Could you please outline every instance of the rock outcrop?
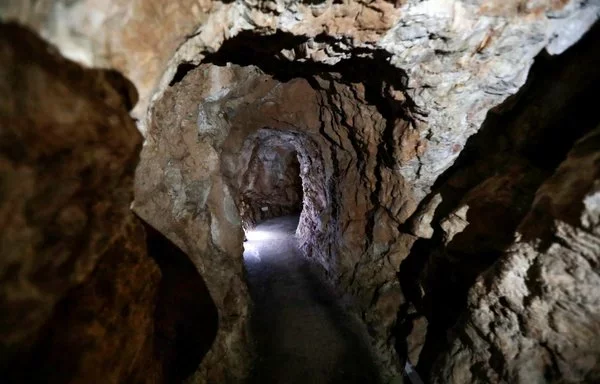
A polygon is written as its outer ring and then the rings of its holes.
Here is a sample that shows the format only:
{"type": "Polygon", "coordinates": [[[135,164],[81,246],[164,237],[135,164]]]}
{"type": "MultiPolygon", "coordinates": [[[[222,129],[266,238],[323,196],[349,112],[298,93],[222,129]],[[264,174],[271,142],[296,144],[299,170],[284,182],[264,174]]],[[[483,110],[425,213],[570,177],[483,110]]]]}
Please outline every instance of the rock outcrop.
{"type": "Polygon", "coordinates": [[[136,102],[136,92],[130,83],[115,71],[88,70],[61,57],[56,50],[25,29],[11,24],[0,26],[0,89],[5,96],[0,104],[0,257],[0,377],[3,382],[85,383],[168,382],[180,380],[192,373],[211,344],[217,327],[216,311],[202,279],[186,257],[172,245],[156,247],[167,240],[155,231],[146,236],[143,223],[130,211],[134,176],[142,140],[128,111],[136,102]],[[189,297],[178,293],[185,288],[189,297]]]}
{"type": "MultiPolygon", "coordinates": [[[[118,251],[115,247],[125,250],[128,237],[132,238],[132,254],[144,237],[135,230],[129,207],[132,191],[133,174],[142,140],[127,112],[127,106],[135,104],[135,91],[129,82],[115,72],[105,71],[88,71],[64,59],[30,32],[14,25],[2,25],[2,74],[1,91],[4,96],[1,113],[2,219],[2,312],[12,314],[2,319],[2,348],[11,355],[23,345],[31,344],[52,313],[54,307],[70,289],[86,281],[104,254],[118,251]]],[[[146,267],[149,281],[158,280],[158,269],[150,262],[146,267]]]]}
{"type": "MultiPolygon", "coordinates": [[[[549,183],[555,186],[557,173],[588,180],[588,184],[578,181],[556,190],[565,205],[571,205],[574,216],[579,217],[590,180],[596,179],[594,166],[581,166],[581,172],[575,172],[573,153],[580,146],[593,147],[590,134],[600,122],[592,107],[595,91],[600,79],[594,68],[600,64],[600,57],[594,47],[599,31],[597,26],[578,44],[558,57],[541,54],[532,68],[527,84],[518,94],[490,113],[481,131],[472,137],[456,163],[444,176],[411,220],[411,230],[420,238],[401,267],[400,279],[411,303],[398,315],[404,332],[413,332],[422,349],[418,369],[426,375],[432,370],[436,382],[463,382],[592,381],[594,367],[576,378],[570,375],[568,365],[576,366],[576,356],[566,357],[561,350],[578,343],[579,335],[564,334],[565,339],[551,336],[554,326],[547,324],[547,315],[528,314],[536,293],[564,290],[557,276],[570,274],[566,271],[552,270],[557,275],[532,275],[542,270],[512,264],[517,254],[532,252],[541,255],[561,244],[577,244],[587,237],[564,239],[544,232],[545,227],[562,227],[556,208],[540,201],[556,201],[559,196],[542,198],[549,183]],[[525,277],[529,298],[521,300],[518,308],[512,305],[511,296],[498,293],[494,287],[504,284],[518,290],[516,277],[521,275],[519,268],[525,268],[531,272],[525,277]],[[428,324],[414,322],[414,308],[428,319],[428,324]],[[503,329],[509,325],[516,327],[510,335],[503,329]],[[427,327],[427,340],[420,337],[427,327]],[[519,331],[527,341],[521,341],[519,331]],[[528,341],[539,346],[527,346],[528,341]]],[[[574,310],[570,322],[574,324],[597,320],[597,310],[591,303],[579,312],[574,310]]],[[[582,300],[575,297],[548,297],[540,299],[547,305],[563,305],[551,303],[582,300]]],[[[563,266],[572,256],[557,253],[544,256],[563,266]]],[[[583,347],[580,352],[587,359],[595,360],[598,353],[583,347]]],[[[580,291],[595,279],[586,277],[580,288],[575,283],[569,288],[580,291]]],[[[574,231],[583,225],[576,221],[570,221],[574,231]]],[[[569,316],[558,311],[557,317],[569,316]]],[[[595,268],[588,264],[592,275],[595,268]]]]}
{"type": "Polygon", "coordinates": [[[598,140],[600,129],[595,129],[576,143],[567,158],[537,191],[532,207],[517,229],[518,238],[495,265],[478,278],[469,293],[466,314],[456,327],[454,340],[434,371],[433,383],[458,382],[559,382],[563,383],[596,382],[600,379],[600,350],[598,346],[598,333],[600,329],[600,299],[597,292],[600,282],[598,264],[600,241],[599,163],[598,140]]]}

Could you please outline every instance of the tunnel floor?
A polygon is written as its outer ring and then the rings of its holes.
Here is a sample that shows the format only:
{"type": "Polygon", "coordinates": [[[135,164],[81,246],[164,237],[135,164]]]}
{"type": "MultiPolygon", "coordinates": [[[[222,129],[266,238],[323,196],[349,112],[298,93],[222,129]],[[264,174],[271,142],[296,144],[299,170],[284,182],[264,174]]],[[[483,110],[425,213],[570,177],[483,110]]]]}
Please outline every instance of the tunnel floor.
{"type": "Polygon", "coordinates": [[[248,236],[245,246],[244,256],[250,291],[254,304],[252,319],[252,328],[258,353],[258,357],[250,383],[306,384],[337,383],[378,383],[376,368],[366,343],[365,332],[356,319],[344,310],[329,285],[322,280],[310,262],[303,257],[297,246],[295,232],[298,222],[298,216],[288,216],[268,220],[258,225],[248,236]]]}

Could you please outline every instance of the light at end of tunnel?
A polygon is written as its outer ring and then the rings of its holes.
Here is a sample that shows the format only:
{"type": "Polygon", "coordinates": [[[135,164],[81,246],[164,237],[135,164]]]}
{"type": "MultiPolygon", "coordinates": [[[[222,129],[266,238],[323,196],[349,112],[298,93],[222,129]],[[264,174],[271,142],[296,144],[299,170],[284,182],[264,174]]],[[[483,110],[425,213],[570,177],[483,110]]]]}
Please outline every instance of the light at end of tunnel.
{"type": "Polygon", "coordinates": [[[245,231],[246,239],[249,241],[261,241],[269,239],[273,237],[271,232],[262,230],[247,230],[245,231]]]}

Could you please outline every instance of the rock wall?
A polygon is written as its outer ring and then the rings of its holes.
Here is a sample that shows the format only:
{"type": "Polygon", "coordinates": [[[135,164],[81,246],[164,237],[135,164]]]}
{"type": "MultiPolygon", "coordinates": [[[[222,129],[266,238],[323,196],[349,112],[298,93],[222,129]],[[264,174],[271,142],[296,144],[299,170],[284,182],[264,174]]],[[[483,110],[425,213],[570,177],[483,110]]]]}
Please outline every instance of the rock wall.
{"type": "MultiPolygon", "coordinates": [[[[148,136],[136,174],[134,211],[178,246],[186,253],[204,278],[211,295],[218,309],[219,329],[214,343],[192,382],[240,382],[247,375],[252,359],[248,329],[249,302],[247,288],[243,277],[242,252],[243,233],[236,203],[232,192],[220,173],[219,148],[227,134],[226,115],[219,109],[206,105],[198,108],[197,96],[223,90],[206,79],[212,76],[220,76],[208,71],[198,71],[197,76],[188,76],[175,86],[169,89],[153,111],[153,123],[148,132],[148,136]]],[[[232,82],[243,79],[229,77],[232,82]]]]}
{"type": "MultiPolygon", "coordinates": [[[[116,242],[125,240],[125,228],[132,225],[128,207],[132,194],[132,178],[142,140],[127,114],[126,106],[135,103],[135,91],[127,81],[113,71],[88,71],[58,56],[56,51],[36,38],[31,32],[12,25],[2,25],[2,93],[8,96],[2,103],[1,143],[3,196],[2,201],[2,301],[3,313],[11,313],[11,317],[3,317],[2,336],[3,349],[11,355],[22,347],[33,343],[38,332],[51,315],[54,307],[69,290],[87,279],[100,259],[116,242]]],[[[156,269],[151,263],[147,268],[151,280],[158,278],[156,269]]]]}
{"type": "Polygon", "coordinates": [[[569,155],[552,176],[543,183],[537,192],[531,209],[517,229],[518,237],[496,264],[479,278],[469,292],[466,313],[457,326],[450,347],[433,371],[433,383],[458,382],[544,382],[559,383],[597,382],[600,378],[600,350],[598,346],[598,332],[600,328],[600,301],[597,293],[600,282],[598,271],[598,250],[600,245],[598,192],[600,171],[598,167],[598,137],[600,130],[596,129],[576,143],[569,155]]]}
{"type": "Polygon", "coordinates": [[[152,233],[147,239],[142,222],[133,215],[129,208],[133,195],[133,179],[142,139],[128,113],[136,100],[136,91],[127,80],[113,71],[87,70],[65,59],[31,32],[15,25],[0,25],[0,89],[5,96],[0,104],[0,269],[0,377],[3,382],[84,383],[157,383],[177,381],[194,371],[216,333],[216,310],[201,278],[186,258],[177,263],[176,252],[167,246],[148,255],[146,240],[154,242],[163,235],[152,233]],[[180,296],[175,300],[166,297],[183,286],[191,296],[180,296]],[[181,359],[181,338],[189,340],[188,355],[181,359]],[[167,267],[160,261],[170,257],[167,267]]]}
{"type": "MultiPolygon", "coordinates": [[[[568,376],[530,356],[515,332],[509,339],[496,339],[494,327],[511,322],[507,309],[495,308],[496,322],[487,323],[486,328],[473,324],[482,321],[475,314],[487,306],[481,292],[482,286],[496,285],[497,274],[515,249],[526,249],[534,243],[546,248],[543,236],[527,241],[515,240],[515,236],[522,236],[527,221],[531,227],[542,228],[555,219],[545,218],[554,215],[553,210],[537,205],[540,193],[561,169],[561,165],[575,141],[595,128],[600,121],[593,111],[592,100],[599,79],[595,70],[599,57],[593,47],[599,30],[595,27],[580,43],[558,57],[541,54],[532,68],[527,84],[518,94],[490,113],[482,129],[472,137],[456,163],[443,177],[409,222],[410,232],[420,237],[401,266],[400,279],[409,302],[399,313],[401,339],[407,337],[407,343],[400,348],[413,352],[408,355],[426,377],[432,368],[438,382],[520,382],[545,380],[551,382],[568,376]],[[463,356],[483,356],[464,363],[456,347],[458,343],[469,349],[463,356]],[[476,348],[477,338],[484,338],[492,355],[476,348]],[[522,353],[528,356],[528,365],[514,356],[522,353]],[[462,363],[461,371],[448,369],[462,363]],[[476,338],[470,333],[473,328],[479,332],[476,338]],[[516,371],[527,374],[521,377],[516,371]]],[[[537,276],[534,281],[552,290],[556,283],[551,278],[537,276]]],[[[558,343],[539,355],[560,356],[562,346],[558,343]]],[[[540,329],[536,342],[545,345],[546,332],[540,329]]],[[[570,204],[578,207],[580,196],[571,196],[570,204]]],[[[522,323],[527,315],[519,311],[516,324],[522,323]]],[[[593,178],[593,168],[586,168],[585,175],[593,178]]],[[[506,301],[508,296],[499,300],[514,310],[506,301]]],[[[487,291],[491,301],[494,293],[487,291]]],[[[589,351],[581,352],[591,358],[589,351]]]]}
{"type": "MultiPolygon", "coordinates": [[[[168,91],[155,109],[154,126],[150,131],[138,173],[136,211],[164,232],[191,246],[189,253],[202,271],[206,271],[207,281],[224,319],[233,313],[231,327],[246,326],[245,318],[236,314],[247,313],[248,304],[242,284],[236,293],[237,301],[230,308],[218,297],[232,288],[222,274],[230,271],[222,258],[213,256],[222,240],[233,246],[227,250],[227,263],[237,263],[231,278],[243,282],[240,252],[233,247],[237,239],[231,235],[223,240],[208,237],[205,245],[198,245],[202,217],[219,219],[219,205],[211,205],[210,196],[231,196],[234,207],[243,206],[244,192],[249,185],[245,175],[251,164],[253,153],[250,149],[256,137],[270,140],[272,149],[291,145],[298,154],[304,187],[304,207],[298,232],[308,256],[319,262],[332,281],[354,295],[358,313],[367,316],[374,340],[386,339],[398,302],[398,285],[380,291],[375,315],[371,305],[372,297],[384,282],[394,285],[396,265],[386,274],[376,272],[377,266],[369,260],[371,241],[369,227],[386,225],[385,217],[374,218],[379,195],[378,178],[381,152],[388,150],[383,143],[386,130],[409,128],[400,118],[405,111],[398,101],[389,96],[391,86],[383,83],[379,76],[365,85],[359,81],[363,69],[374,60],[340,64],[336,74],[319,73],[309,67],[284,84],[254,67],[202,65],[191,71],[168,91]],[[197,165],[207,150],[220,155],[220,164],[216,160],[201,174],[197,165]],[[198,204],[199,186],[210,188],[205,194],[204,205],[198,204]],[[381,316],[388,316],[387,323],[377,323],[381,316]],[[388,123],[384,113],[397,125],[388,123]],[[197,232],[189,233],[192,224],[197,232]],[[164,223],[168,217],[177,219],[164,223]],[[175,180],[171,174],[181,175],[175,180]],[[360,266],[361,275],[355,275],[360,266]],[[158,212],[156,217],[147,215],[158,212]]],[[[388,376],[399,369],[391,343],[383,341],[378,347],[382,361],[381,370],[388,376]]],[[[229,365],[243,366],[245,357],[228,353],[229,365]]],[[[380,253],[387,252],[388,232],[377,238],[380,253]]],[[[221,350],[215,348],[215,364],[225,367],[221,350]]],[[[237,337],[242,341],[245,330],[241,327],[237,337]]],[[[231,335],[231,328],[222,331],[231,335]]],[[[398,89],[395,97],[403,95],[398,89]]]]}
{"type": "MultiPolygon", "coordinates": [[[[206,65],[189,72],[183,79],[168,90],[153,111],[154,115],[136,178],[136,195],[134,210],[185,250],[202,274],[219,310],[219,332],[217,339],[194,380],[201,382],[238,382],[246,376],[252,363],[251,341],[248,334],[249,301],[242,263],[242,225],[238,212],[243,196],[241,192],[248,185],[244,175],[252,158],[252,136],[265,126],[283,128],[285,115],[289,122],[302,123],[317,130],[317,119],[304,112],[304,106],[297,103],[299,94],[314,99],[313,90],[305,81],[296,81],[288,87],[278,87],[278,82],[263,74],[255,68],[225,67],[206,65]],[[294,102],[275,103],[270,100],[289,100],[294,102]],[[210,153],[210,161],[205,160],[210,153]]],[[[296,142],[301,165],[308,157],[315,164],[319,157],[304,155],[310,146],[300,144],[310,140],[307,133],[303,138],[291,138],[294,134],[288,134],[287,142],[296,142]]],[[[308,169],[301,168],[302,179],[322,168],[315,167],[308,169]]],[[[321,196],[305,190],[305,202],[321,196]]]]}

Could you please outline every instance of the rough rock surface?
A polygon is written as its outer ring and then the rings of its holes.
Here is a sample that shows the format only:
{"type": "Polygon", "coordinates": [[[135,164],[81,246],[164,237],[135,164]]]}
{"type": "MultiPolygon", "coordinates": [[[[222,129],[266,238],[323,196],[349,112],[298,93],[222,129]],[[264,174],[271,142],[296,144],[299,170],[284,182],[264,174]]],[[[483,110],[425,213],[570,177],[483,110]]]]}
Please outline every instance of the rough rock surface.
{"type": "MultiPolygon", "coordinates": [[[[387,339],[402,297],[395,276],[399,261],[386,259],[374,264],[369,257],[376,252],[378,258],[384,258],[395,233],[390,217],[376,204],[385,203],[398,212],[408,212],[407,202],[411,192],[405,189],[403,199],[391,200],[378,191],[379,159],[387,129],[406,129],[407,125],[402,117],[405,110],[380,89],[390,87],[377,76],[364,85],[356,80],[371,61],[339,64],[339,73],[309,74],[281,83],[254,67],[202,65],[191,71],[168,91],[156,106],[138,174],[135,210],[153,225],[184,246],[205,277],[221,313],[221,324],[224,334],[244,340],[244,325],[248,307],[237,243],[239,235],[234,231],[240,224],[235,207],[241,205],[247,184],[244,175],[251,171],[252,146],[258,136],[271,140],[275,147],[292,146],[298,157],[304,189],[303,211],[298,232],[305,252],[320,264],[330,280],[354,296],[357,310],[367,321],[380,358],[381,370],[389,377],[400,369],[392,344],[387,339]],[[219,227],[220,213],[232,206],[228,227],[219,227]],[[210,115],[204,105],[207,99],[223,114],[210,115]],[[212,163],[201,162],[202,154],[215,153],[212,163]],[[236,301],[226,301],[224,295],[227,291],[236,296],[236,301]],[[201,113],[203,126],[199,131],[196,119],[201,113]],[[381,263],[390,264],[388,270],[378,272],[381,263]],[[205,229],[211,223],[210,238],[205,229]],[[375,236],[368,232],[375,225],[375,236]]],[[[219,339],[212,350],[220,367],[224,358],[232,359],[228,367],[243,363],[244,359],[231,353],[223,357],[225,341],[219,339]]],[[[401,188],[401,178],[389,177],[388,188],[401,188]]],[[[206,358],[203,363],[209,367],[212,359],[206,358]]],[[[380,64],[385,75],[385,64],[380,64]]]]}
{"type": "Polygon", "coordinates": [[[403,176],[416,183],[421,197],[441,173],[451,165],[467,138],[477,130],[489,109],[517,90],[522,84],[536,54],[547,46],[552,54],[561,53],[580,37],[598,17],[599,4],[583,0],[561,1],[436,0],[372,1],[359,0],[311,2],[265,1],[214,2],[206,0],[178,0],[166,7],[158,0],[123,1],[59,0],[39,4],[33,1],[7,0],[0,5],[2,18],[18,20],[33,27],[61,48],[65,56],[76,58],[90,65],[115,67],[133,80],[140,93],[140,101],[135,114],[145,132],[148,106],[166,89],[181,63],[199,63],[207,53],[216,51],[224,41],[242,32],[254,30],[265,36],[279,31],[309,38],[297,46],[282,50],[280,55],[291,60],[311,60],[330,64],[352,56],[357,48],[382,48],[393,54],[392,64],[409,72],[411,96],[429,118],[419,128],[418,139],[428,142],[427,151],[400,168],[403,176]]]}
{"type": "MultiPolygon", "coordinates": [[[[89,64],[119,68],[138,87],[141,100],[133,113],[147,139],[136,183],[136,211],[188,254],[203,276],[219,310],[219,335],[196,378],[223,382],[241,380],[248,370],[247,319],[249,307],[241,259],[241,183],[237,175],[246,168],[244,146],[247,139],[263,128],[273,129],[297,151],[303,185],[304,204],[299,232],[306,254],[319,262],[331,280],[352,297],[358,313],[368,326],[381,360],[381,370],[392,376],[401,366],[391,346],[405,341],[390,336],[400,306],[401,326],[406,333],[405,318],[419,327],[406,340],[413,355],[420,349],[424,326],[429,334],[419,358],[420,369],[428,372],[440,350],[438,341],[445,344],[445,333],[464,308],[465,295],[434,295],[450,285],[465,294],[483,270],[492,265],[512,241],[513,232],[529,208],[538,187],[554,170],[536,163],[535,145],[530,158],[509,149],[505,163],[483,162],[471,180],[469,169],[461,175],[448,170],[465,149],[468,137],[480,130],[488,112],[522,87],[534,59],[544,48],[551,54],[560,54],[583,35],[598,17],[600,5],[594,1],[405,0],[399,2],[335,0],[321,2],[255,1],[218,2],[183,0],[164,3],[157,0],[122,1],[66,0],[43,2],[11,0],[0,3],[1,17],[26,22],[58,45],[63,53],[89,64]]],[[[543,124],[536,125],[526,144],[545,137],[543,124]]],[[[550,157],[568,152],[569,147],[553,151],[550,157]]],[[[553,107],[559,111],[562,102],[559,97],[553,107]]],[[[503,124],[520,126],[509,119],[503,124]]],[[[577,137],[562,141],[570,145],[577,137]]]]}
{"type": "Polygon", "coordinates": [[[243,277],[242,252],[243,234],[238,209],[231,190],[222,177],[220,170],[219,145],[228,131],[222,131],[225,114],[219,112],[198,120],[199,115],[208,112],[204,106],[199,109],[197,100],[193,95],[211,92],[216,84],[189,76],[176,86],[169,89],[153,111],[153,124],[148,131],[147,141],[142,152],[140,164],[136,172],[136,196],[133,209],[141,217],[171,240],[187,254],[205,280],[209,291],[218,309],[219,321],[219,330],[214,343],[193,381],[208,382],[239,382],[246,377],[252,362],[252,352],[249,344],[247,322],[249,307],[247,288],[243,277]],[[204,124],[201,132],[198,127],[200,121],[204,124]],[[195,91],[186,93],[187,87],[195,91]]]}
{"type": "Polygon", "coordinates": [[[2,348],[10,354],[17,352],[14,348],[31,343],[52,312],[53,308],[69,289],[86,280],[103,254],[115,243],[123,239],[123,233],[130,220],[129,203],[132,197],[132,178],[142,140],[127,112],[126,104],[130,106],[136,101],[128,96],[136,94],[129,82],[113,71],[88,71],[60,57],[57,52],[29,32],[14,25],[2,25],[1,53],[2,58],[0,91],[7,96],[1,104],[0,140],[2,179],[1,231],[2,312],[12,314],[2,318],[2,348]],[[119,91],[132,89],[124,95],[119,91]]]}
{"type": "Polygon", "coordinates": [[[0,26],[0,89],[5,96],[0,104],[0,296],[0,378],[1,382],[65,383],[155,383],[179,381],[194,371],[213,340],[217,328],[216,309],[200,276],[185,256],[172,245],[157,247],[167,241],[155,230],[146,236],[143,223],[130,211],[135,170],[142,139],[128,113],[136,99],[135,91],[126,79],[112,71],[87,70],[61,57],[56,50],[25,29],[11,24],[0,26]]]}
{"type": "Polygon", "coordinates": [[[598,335],[600,330],[599,264],[600,232],[600,161],[599,145],[600,129],[596,129],[576,143],[567,158],[539,189],[531,209],[517,229],[518,237],[498,263],[478,279],[469,294],[467,316],[457,329],[457,336],[435,375],[433,382],[509,382],[559,382],[563,383],[596,382],[600,379],[600,352],[598,335]]]}
{"type": "MultiPolygon", "coordinates": [[[[585,236],[562,241],[558,233],[554,238],[539,234],[524,240],[525,233],[557,223],[556,210],[552,205],[540,205],[540,198],[548,183],[555,183],[556,174],[595,179],[595,166],[582,166],[580,174],[571,166],[563,165],[573,163],[572,155],[564,160],[575,141],[595,128],[600,122],[592,107],[595,92],[600,80],[596,68],[600,63],[600,57],[595,48],[599,31],[596,26],[582,41],[557,58],[543,53],[537,58],[525,87],[517,95],[489,114],[481,131],[472,138],[458,160],[411,219],[413,232],[420,236],[401,268],[400,278],[411,305],[404,308],[399,317],[404,332],[422,341],[418,369],[426,376],[431,370],[437,382],[518,382],[595,380],[581,376],[578,380],[568,374],[569,368],[553,366],[563,359],[571,360],[575,370],[577,356],[563,357],[562,351],[582,336],[566,333],[564,338],[553,337],[554,344],[545,345],[555,326],[546,324],[546,315],[538,317],[528,312],[533,302],[527,299],[518,308],[513,306],[509,294],[504,297],[493,288],[506,283],[516,290],[514,277],[521,274],[516,265],[510,267],[515,253],[544,252],[546,248],[586,241],[585,236]],[[547,350],[527,346],[528,341],[521,342],[516,331],[509,335],[503,328],[515,326],[530,343],[534,339],[547,350]],[[414,309],[429,320],[427,324],[414,323],[414,309]],[[427,327],[427,340],[422,340],[423,327],[427,327]],[[505,266],[510,277],[503,277],[505,266]]],[[[549,275],[532,275],[536,269],[527,269],[532,273],[526,278],[532,301],[537,292],[560,291],[563,283],[549,275]]],[[[584,197],[563,186],[559,195],[579,214],[584,197]]],[[[595,304],[582,305],[580,322],[597,321],[595,304]]],[[[576,283],[568,289],[580,290],[595,284],[593,278],[584,277],[581,288],[576,283]]],[[[595,361],[598,352],[581,348],[581,354],[595,361]]],[[[595,147],[589,138],[577,143],[571,153],[580,146],[595,147]]],[[[554,254],[557,263],[568,263],[569,255],[554,254]]],[[[585,183],[572,181],[575,188],[588,188],[585,183]]],[[[555,301],[543,296],[544,306],[555,301]]],[[[557,312],[557,317],[568,316],[557,312]]]]}

